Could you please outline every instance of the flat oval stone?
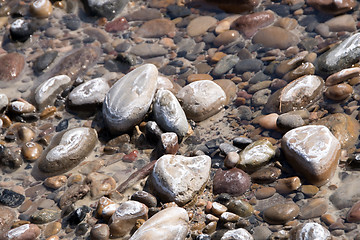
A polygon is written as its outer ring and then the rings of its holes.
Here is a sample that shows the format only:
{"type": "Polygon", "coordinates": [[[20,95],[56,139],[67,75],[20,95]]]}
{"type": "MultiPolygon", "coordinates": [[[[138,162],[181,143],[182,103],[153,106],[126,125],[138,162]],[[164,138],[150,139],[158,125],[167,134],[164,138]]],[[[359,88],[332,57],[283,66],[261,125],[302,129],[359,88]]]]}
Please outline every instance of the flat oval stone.
{"type": "Polygon", "coordinates": [[[305,176],[310,183],[316,185],[323,185],[332,177],[337,167],[341,147],[339,142],[332,134],[327,127],[314,125],[308,125],[291,130],[284,135],[282,139],[282,150],[283,150],[287,160],[295,170],[305,176]]]}
{"type": "Polygon", "coordinates": [[[339,32],[343,31],[352,32],[356,30],[356,23],[352,15],[347,14],[343,14],[345,15],[342,15],[334,17],[324,23],[330,28],[328,29],[332,32],[339,32]]]}
{"type": "Polygon", "coordinates": [[[82,127],[77,127],[58,134],[53,139],[50,146],[46,150],[43,154],[38,163],[38,167],[42,172],[47,173],[56,173],[65,172],[78,165],[94,148],[97,143],[97,134],[95,130],[90,128],[82,127]]]}
{"type": "Polygon", "coordinates": [[[175,35],[175,25],[171,20],[167,19],[154,19],[144,23],[138,30],[136,33],[141,37],[148,38],[158,38],[164,36],[164,35],[173,36],[175,35]]]}
{"type": "Polygon", "coordinates": [[[353,0],[344,0],[340,1],[332,0],[328,1],[318,0],[308,0],[305,2],[310,5],[321,11],[335,15],[338,15],[347,12],[351,10],[357,5],[357,1],[353,0]]]}
{"type": "Polygon", "coordinates": [[[0,70],[0,82],[4,82],[13,80],[17,78],[21,73],[24,68],[25,64],[25,59],[23,55],[13,52],[15,53],[9,53],[5,55],[0,57],[0,63],[1,61],[0,70]]]}
{"type": "Polygon", "coordinates": [[[168,52],[168,50],[167,50],[160,45],[155,43],[142,43],[134,46],[130,49],[130,53],[143,58],[151,58],[166,55],[168,52]]]}
{"type": "Polygon", "coordinates": [[[281,194],[288,194],[300,188],[301,184],[301,181],[299,177],[295,176],[294,177],[284,178],[278,179],[275,184],[275,186],[274,186],[277,192],[281,194]]]}
{"type": "Polygon", "coordinates": [[[352,86],[346,83],[342,83],[336,85],[330,86],[326,89],[325,93],[324,93],[326,97],[332,100],[336,101],[340,101],[344,100],[349,97],[353,93],[353,89],[352,86]]]}
{"type": "Polygon", "coordinates": [[[148,220],[133,234],[129,240],[159,239],[170,240],[181,240],[185,239],[189,229],[189,218],[187,213],[184,209],[177,207],[169,207],[157,213],[148,220]]]}
{"type": "Polygon", "coordinates": [[[184,87],[178,92],[177,97],[182,105],[187,117],[195,121],[202,121],[212,116],[218,112],[222,109],[226,101],[226,95],[220,86],[213,82],[208,80],[201,80],[189,84],[184,87]]]}
{"type": "Polygon", "coordinates": [[[190,37],[199,36],[197,35],[202,35],[207,32],[208,29],[215,26],[217,22],[217,19],[213,17],[209,16],[199,16],[191,21],[187,27],[187,32],[190,37]]]}
{"type": "Polygon", "coordinates": [[[25,196],[9,189],[0,188],[0,204],[14,208],[19,206],[24,202],[25,198],[25,196]]]}
{"type": "Polygon", "coordinates": [[[59,94],[69,86],[71,85],[71,78],[66,75],[58,75],[47,80],[37,87],[35,91],[35,101],[39,109],[42,110],[46,107],[50,105],[53,105],[56,98],[58,94],[59,94]]]}
{"type": "Polygon", "coordinates": [[[240,36],[239,32],[234,30],[229,30],[224,32],[223,32],[220,34],[215,38],[213,44],[214,42],[215,47],[218,47],[222,45],[226,45],[233,42],[237,40],[240,36]]]}
{"type": "Polygon", "coordinates": [[[266,168],[262,168],[251,174],[251,178],[253,182],[260,183],[271,183],[277,180],[280,175],[281,175],[281,171],[279,168],[271,167],[264,167],[266,168]]]}
{"type": "Polygon", "coordinates": [[[344,69],[331,75],[326,79],[325,84],[327,86],[329,86],[341,83],[347,80],[352,78],[357,77],[360,75],[360,67],[352,67],[354,68],[350,68],[344,69]]]}
{"type": "Polygon", "coordinates": [[[22,146],[21,150],[22,156],[23,156],[25,160],[33,162],[33,161],[37,160],[40,156],[43,150],[42,146],[40,144],[33,142],[27,142],[22,146]]]}
{"type": "Polygon", "coordinates": [[[331,235],[329,231],[321,225],[318,223],[313,222],[309,222],[307,223],[301,224],[292,229],[291,232],[292,239],[297,240],[301,240],[320,239],[328,239],[331,235]]]}
{"type": "Polygon", "coordinates": [[[234,169],[226,170],[218,169],[215,174],[213,181],[213,190],[214,194],[227,193],[228,193],[234,196],[238,196],[241,195],[246,192],[249,188],[251,184],[250,177],[249,175],[240,169],[236,168],[232,168],[234,169]]]}
{"type": "Polygon", "coordinates": [[[249,38],[255,34],[260,28],[265,27],[273,23],[275,19],[275,14],[271,11],[264,11],[262,12],[258,12],[241,16],[234,21],[231,26],[232,29],[235,29],[241,32],[248,38],[249,38]]]}
{"type": "Polygon", "coordinates": [[[153,106],[153,111],[155,120],[158,124],[163,130],[171,132],[175,132],[179,137],[184,137],[188,133],[189,127],[185,113],[182,108],[180,104],[174,94],[168,90],[158,90],[155,96],[153,106]]]}
{"type": "Polygon", "coordinates": [[[263,214],[264,216],[265,221],[269,223],[270,224],[284,224],[289,221],[294,219],[294,218],[298,216],[300,209],[295,203],[284,203],[282,204],[276,204],[264,210],[263,214]]]}
{"type": "Polygon", "coordinates": [[[102,104],[110,88],[107,82],[102,78],[95,78],[80,85],[73,89],[70,93],[68,97],[68,103],[71,108],[80,109],[82,110],[89,109],[95,110],[97,106],[102,104]]]}
{"type": "Polygon", "coordinates": [[[156,90],[157,84],[158,71],[154,64],[145,64],[129,73],[115,83],[111,88],[107,94],[104,101],[102,110],[105,122],[112,134],[116,134],[130,130],[132,127],[140,122],[148,111],[156,90]]]}
{"type": "Polygon", "coordinates": [[[295,46],[299,43],[299,39],[296,35],[289,31],[285,29],[279,27],[273,26],[269,26],[271,27],[264,28],[260,30],[256,33],[252,39],[252,42],[256,44],[258,43],[263,45],[265,47],[273,48],[286,49],[291,46],[295,46]]]}
{"type": "Polygon", "coordinates": [[[232,81],[227,79],[219,79],[213,81],[220,86],[223,90],[225,93],[227,97],[225,105],[227,105],[231,103],[236,97],[237,88],[236,84],[232,81]]]}
{"type": "Polygon", "coordinates": [[[247,172],[255,171],[269,162],[271,158],[275,156],[275,147],[266,139],[262,139],[264,140],[259,140],[247,146],[240,154],[240,159],[237,166],[247,172]]]}
{"type": "Polygon", "coordinates": [[[148,210],[147,206],[139,202],[130,200],[125,202],[121,203],[115,212],[111,217],[109,226],[110,228],[110,234],[112,238],[124,237],[127,234],[133,229],[138,219],[142,219],[146,221],[148,217],[148,210]]]}
{"type": "Polygon", "coordinates": [[[244,0],[240,2],[237,0],[229,0],[225,1],[219,0],[206,0],[206,1],[214,4],[225,11],[233,13],[241,13],[251,11],[258,6],[261,1],[257,0],[244,0]]]}
{"type": "Polygon", "coordinates": [[[60,218],[60,212],[55,210],[49,209],[41,209],[30,216],[30,219],[32,223],[38,224],[42,224],[54,221],[60,218]]]}
{"type": "Polygon", "coordinates": [[[196,194],[203,188],[209,177],[210,171],[211,160],[209,156],[204,155],[193,157],[187,157],[179,155],[165,155],[157,160],[150,178],[150,183],[152,187],[161,198],[166,201],[174,201],[179,205],[184,205],[193,199],[196,194]]]}
{"type": "Polygon", "coordinates": [[[6,235],[6,239],[13,240],[32,240],[37,238],[40,234],[40,229],[37,225],[33,224],[25,224],[18,227],[11,229],[6,235]]]}
{"type": "Polygon", "coordinates": [[[243,200],[239,199],[235,199],[230,201],[227,206],[229,211],[238,215],[241,217],[248,217],[252,215],[254,210],[254,208],[247,202],[243,200]]]}
{"type": "Polygon", "coordinates": [[[108,225],[107,224],[99,223],[92,227],[92,228],[90,232],[90,239],[95,240],[108,240],[110,236],[110,230],[108,225]]]}
{"type": "Polygon", "coordinates": [[[245,229],[243,228],[238,228],[240,229],[231,230],[227,231],[221,238],[220,240],[231,240],[235,239],[248,240],[252,240],[254,239],[250,233],[245,229]]]}
{"type": "Polygon", "coordinates": [[[301,207],[300,210],[299,218],[302,219],[309,219],[319,217],[326,213],[328,209],[328,206],[329,204],[327,200],[323,198],[315,198],[317,199],[312,199],[310,200],[301,207]]]}

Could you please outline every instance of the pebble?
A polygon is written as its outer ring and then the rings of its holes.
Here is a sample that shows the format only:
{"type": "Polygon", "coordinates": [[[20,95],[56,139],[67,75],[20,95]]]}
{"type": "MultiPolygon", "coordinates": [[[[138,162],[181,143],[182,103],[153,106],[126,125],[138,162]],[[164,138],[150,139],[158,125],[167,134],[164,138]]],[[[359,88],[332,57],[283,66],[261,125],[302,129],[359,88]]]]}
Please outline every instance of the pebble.
{"type": "Polygon", "coordinates": [[[345,15],[338,16],[331,19],[325,22],[331,32],[338,32],[345,31],[352,32],[356,30],[356,23],[352,15],[344,14],[345,15]]]}
{"type": "Polygon", "coordinates": [[[297,217],[300,211],[300,208],[294,203],[288,202],[290,203],[276,204],[264,210],[263,214],[264,216],[264,220],[270,224],[284,224],[287,222],[292,220],[297,217]]]}
{"type": "Polygon", "coordinates": [[[8,53],[0,57],[0,62],[2,63],[0,66],[0,76],[1,82],[5,82],[15,80],[22,72],[25,66],[25,60],[24,56],[19,53],[13,52],[15,53],[8,53]]]}
{"type": "Polygon", "coordinates": [[[184,209],[177,207],[169,207],[157,213],[148,220],[133,234],[129,240],[157,239],[167,239],[180,240],[185,239],[189,229],[189,218],[187,213],[184,209]]]}
{"type": "Polygon", "coordinates": [[[110,88],[107,82],[102,78],[95,78],[80,85],[76,87],[69,93],[68,98],[68,103],[70,108],[83,111],[90,111],[88,110],[94,111],[97,107],[103,103],[104,99],[110,88]]]}
{"type": "Polygon", "coordinates": [[[20,98],[16,100],[11,102],[8,107],[11,112],[18,114],[22,114],[31,113],[35,112],[36,108],[31,104],[25,100],[21,98],[20,98]]]}
{"type": "Polygon", "coordinates": [[[254,240],[254,239],[250,233],[245,229],[243,228],[238,228],[240,229],[231,230],[227,231],[221,238],[220,240],[231,240],[235,239],[248,240],[254,240]]]}
{"type": "Polygon", "coordinates": [[[45,173],[50,173],[54,174],[56,173],[65,172],[78,165],[94,148],[97,143],[97,134],[95,130],[90,128],[82,127],[81,127],[68,130],[63,133],[58,133],[54,138],[51,144],[46,150],[42,156],[39,160],[38,165],[39,170],[45,173]]]}
{"type": "Polygon", "coordinates": [[[45,18],[49,17],[52,13],[53,10],[51,2],[48,0],[35,0],[30,6],[30,12],[35,16],[39,18],[45,18]]]}
{"type": "Polygon", "coordinates": [[[122,17],[120,17],[115,19],[110,22],[106,23],[105,27],[105,31],[110,32],[117,32],[126,30],[130,27],[126,18],[122,17]]]}
{"type": "Polygon", "coordinates": [[[169,132],[161,134],[160,141],[160,148],[163,150],[164,154],[170,154],[174,155],[178,152],[179,148],[179,143],[178,136],[176,133],[172,132],[169,132]]]}
{"type": "Polygon", "coordinates": [[[16,212],[13,210],[5,206],[0,206],[0,210],[2,214],[1,213],[0,220],[0,237],[4,236],[6,232],[8,232],[11,228],[16,219],[16,212]]]}
{"type": "Polygon", "coordinates": [[[315,72],[315,66],[312,64],[314,63],[306,62],[304,63],[303,63],[298,67],[290,72],[289,72],[283,76],[283,79],[289,82],[303,76],[308,75],[313,75],[315,72]]]}
{"type": "Polygon", "coordinates": [[[245,137],[238,137],[234,139],[233,138],[233,142],[234,146],[236,146],[240,148],[245,148],[245,147],[253,142],[254,141],[249,138],[245,137]]]}
{"type": "Polygon", "coordinates": [[[107,195],[111,192],[115,190],[116,186],[116,181],[111,177],[105,174],[97,173],[98,172],[93,172],[89,174],[88,174],[85,180],[85,181],[90,187],[90,194],[92,199],[97,199],[105,195],[107,195]]]}
{"type": "Polygon", "coordinates": [[[33,68],[36,73],[40,73],[48,68],[51,63],[55,60],[58,55],[58,52],[56,51],[48,51],[34,60],[33,68]]]}
{"type": "Polygon", "coordinates": [[[276,191],[276,188],[272,187],[264,187],[257,189],[255,193],[255,197],[260,200],[263,199],[269,198],[270,197],[274,195],[276,191]]]}
{"type": "Polygon", "coordinates": [[[275,184],[275,188],[278,193],[283,194],[288,194],[300,188],[301,184],[301,179],[300,181],[299,177],[295,176],[296,177],[292,177],[286,178],[278,179],[275,184]]]}
{"type": "Polygon", "coordinates": [[[192,37],[193,37],[205,34],[210,28],[215,27],[216,23],[217,23],[217,19],[213,17],[209,16],[200,16],[196,18],[192,20],[191,20],[187,27],[187,34],[192,37]]]}
{"type": "Polygon", "coordinates": [[[240,3],[236,1],[225,1],[227,2],[217,0],[213,0],[210,2],[212,2],[225,11],[233,13],[242,13],[254,10],[260,3],[262,1],[256,0],[247,0],[243,1],[240,3]]]}
{"type": "Polygon", "coordinates": [[[93,240],[108,240],[110,236],[110,230],[108,225],[107,224],[99,223],[92,227],[92,228],[90,232],[90,239],[93,240]]]}
{"type": "Polygon", "coordinates": [[[8,148],[1,144],[0,145],[0,164],[3,169],[5,172],[7,171],[11,172],[17,169],[21,166],[23,162],[21,158],[20,158],[16,155],[8,148]]]}
{"type": "Polygon", "coordinates": [[[269,238],[272,233],[272,232],[268,227],[264,226],[257,226],[252,230],[254,231],[252,235],[255,240],[265,240],[269,239],[269,238]]]}
{"type": "Polygon", "coordinates": [[[329,130],[328,128],[323,126],[310,125],[292,129],[283,136],[282,143],[282,148],[285,154],[287,160],[293,167],[298,172],[305,176],[309,182],[315,185],[322,185],[331,179],[337,167],[339,153],[340,151],[340,143],[329,130]]]}
{"type": "Polygon", "coordinates": [[[313,185],[302,185],[301,188],[301,192],[305,194],[308,197],[313,197],[319,192],[319,188],[313,185]]]}
{"type": "Polygon", "coordinates": [[[178,93],[176,97],[178,98],[187,117],[195,121],[202,121],[212,116],[218,112],[222,109],[226,101],[226,95],[220,86],[213,82],[208,80],[201,80],[189,84],[182,88],[178,93]]]}
{"type": "Polygon", "coordinates": [[[193,199],[202,188],[209,178],[211,159],[205,155],[193,157],[187,157],[179,155],[165,155],[158,159],[150,177],[150,184],[160,198],[166,201],[174,201],[179,205],[184,205],[193,199]]]}
{"type": "Polygon", "coordinates": [[[6,206],[8,206],[14,208],[19,206],[24,202],[25,198],[25,196],[9,189],[1,188],[0,189],[0,203],[6,206]]]}
{"type": "Polygon", "coordinates": [[[247,91],[248,93],[252,94],[256,93],[256,92],[264,89],[269,88],[272,82],[273,81],[263,81],[259,82],[250,86],[247,91]]]}
{"type": "Polygon", "coordinates": [[[247,201],[239,199],[233,199],[235,200],[230,200],[230,201],[227,205],[229,211],[236,214],[241,217],[244,218],[251,216],[253,214],[254,210],[253,206],[248,203],[247,201]]]}
{"type": "Polygon", "coordinates": [[[225,45],[224,46],[233,42],[240,38],[240,35],[238,31],[233,30],[229,30],[221,33],[215,38],[213,43],[215,47],[220,47],[221,45],[225,45]]]}
{"type": "Polygon", "coordinates": [[[275,156],[275,148],[268,140],[264,139],[263,140],[259,140],[254,142],[247,146],[244,150],[240,152],[240,160],[238,163],[238,167],[242,169],[247,172],[252,172],[260,168],[265,165],[269,162],[271,158],[275,156]]]}
{"type": "Polygon", "coordinates": [[[123,237],[127,234],[133,229],[135,225],[138,220],[142,219],[146,221],[148,217],[148,208],[143,204],[136,201],[129,200],[125,202],[121,203],[112,216],[110,220],[109,229],[110,227],[110,234],[112,238],[116,238],[123,237]]]}
{"type": "Polygon", "coordinates": [[[47,209],[43,209],[36,212],[30,216],[30,221],[33,223],[38,224],[42,224],[51,222],[57,220],[60,216],[60,212],[55,210],[47,209]]]}
{"type": "Polygon", "coordinates": [[[221,215],[227,211],[227,207],[217,202],[213,202],[211,205],[211,213],[215,215],[216,216],[220,217],[220,215],[221,215]]]}
{"type": "Polygon", "coordinates": [[[346,99],[352,95],[353,91],[353,90],[352,86],[346,83],[342,83],[336,85],[330,86],[326,89],[325,93],[324,93],[326,97],[332,100],[337,101],[341,101],[346,99]]]}
{"type": "Polygon", "coordinates": [[[248,38],[252,37],[258,30],[259,29],[267,26],[273,23],[275,19],[275,14],[271,11],[264,11],[262,12],[258,12],[241,16],[239,17],[232,23],[231,28],[235,29],[241,32],[248,38]]]}
{"type": "Polygon", "coordinates": [[[322,216],[324,214],[327,212],[329,203],[328,202],[326,199],[322,198],[314,198],[316,199],[312,199],[305,203],[300,209],[299,219],[310,219],[322,216]]]}
{"type": "Polygon", "coordinates": [[[117,205],[115,202],[108,198],[103,196],[103,197],[100,198],[97,204],[96,215],[98,217],[100,217],[107,220],[112,216],[118,207],[118,203],[117,205]]]}
{"type": "Polygon", "coordinates": [[[47,224],[44,230],[44,236],[47,237],[48,237],[58,234],[58,233],[61,229],[61,223],[59,222],[53,222],[48,224],[47,224]]]}
{"type": "Polygon", "coordinates": [[[96,0],[85,0],[84,3],[92,13],[97,15],[101,17],[106,17],[107,19],[111,19],[117,15],[118,14],[122,12],[122,11],[128,3],[129,0],[104,0],[100,2],[96,0]]]}
{"type": "Polygon", "coordinates": [[[214,83],[218,84],[221,87],[225,93],[227,98],[226,97],[226,101],[225,105],[227,105],[233,102],[233,101],[236,97],[237,88],[236,84],[232,81],[227,79],[217,79],[219,80],[214,80],[214,83]]]}
{"type": "Polygon", "coordinates": [[[236,165],[240,159],[240,157],[238,153],[236,152],[229,152],[226,156],[225,160],[224,158],[224,163],[225,167],[226,167],[230,169],[236,166],[236,165]]]}
{"type": "Polygon", "coordinates": [[[253,182],[260,183],[271,183],[277,180],[281,174],[281,170],[279,168],[273,167],[266,167],[258,170],[251,174],[251,179],[253,182]]]}
{"type": "Polygon", "coordinates": [[[291,46],[295,46],[299,43],[299,39],[296,35],[289,31],[285,29],[279,27],[273,26],[272,26],[261,29],[253,36],[252,41],[255,44],[261,44],[265,47],[273,48],[286,49],[291,46]]]}
{"type": "Polygon", "coordinates": [[[85,218],[88,212],[89,213],[91,210],[91,208],[87,206],[83,205],[72,212],[70,214],[68,219],[67,219],[70,225],[73,226],[79,225],[85,218]]]}
{"type": "Polygon", "coordinates": [[[33,25],[32,25],[27,21],[21,18],[19,18],[13,22],[10,27],[10,36],[13,41],[25,42],[28,40],[35,30],[33,25]]]}
{"type": "Polygon", "coordinates": [[[9,103],[9,100],[6,94],[2,93],[0,93],[0,112],[6,108],[9,103]]]}
{"type": "Polygon", "coordinates": [[[214,194],[227,193],[228,193],[234,196],[238,196],[243,194],[244,193],[249,189],[251,183],[250,176],[242,170],[235,168],[232,169],[223,171],[225,170],[218,169],[215,174],[213,182],[213,190],[214,194]]]}
{"type": "Polygon", "coordinates": [[[343,184],[333,192],[329,198],[329,199],[332,203],[337,209],[351,208],[352,206],[356,204],[356,202],[360,200],[360,189],[356,187],[358,182],[359,182],[360,177],[356,174],[350,174],[343,179],[343,184]]]}
{"type": "Polygon", "coordinates": [[[225,212],[221,214],[220,219],[224,222],[237,222],[240,218],[241,217],[233,213],[227,212],[225,212]]]}
{"type": "Polygon", "coordinates": [[[335,15],[338,15],[349,11],[353,9],[356,5],[356,1],[352,0],[335,1],[335,0],[330,1],[326,2],[321,1],[317,0],[310,0],[306,3],[312,6],[321,11],[335,15]]]}
{"type": "Polygon", "coordinates": [[[277,120],[279,116],[277,113],[272,113],[270,114],[261,116],[258,121],[260,126],[266,129],[271,129],[275,130],[278,129],[277,126],[277,120]]]}
{"type": "Polygon", "coordinates": [[[360,221],[360,201],[359,201],[355,203],[348,212],[346,218],[347,221],[350,222],[355,223],[359,223],[360,221]]]}
{"type": "Polygon", "coordinates": [[[327,239],[331,236],[329,231],[321,225],[319,223],[311,222],[307,222],[309,223],[304,223],[297,226],[291,230],[291,235],[292,239],[298,240],[313,239],[327,239]]]}
{"type": "Polygon", "coordinates": [[[189,127],[185,113],[177,99],[171,91],[167,90],[158,90],[155,95],[154,99],[153,108],[153,112],[155,120],[161,129],[171,132],[175,132],[180,138],[185,137],[188,133],[189,127]]]}
{"type": "Polygon", "coordinates": [[[176,36],[175,35],[175,24],[171,21],[172,20],[159,18],[160,19],[156,19],[150,20],[144,23],[136,32],[139,37],[148,38],[158,38],[166,35],[170,37],[176,36]]]}
{"type": "Polygon", "coordinates": [[[298,127],[305,125],[305,122],[301,116],[296,114],[291,114],[291,112],[287,112],[289,113],[282,114],[277,118],[276,122],[276,126],[283,131],[285,131],[285,132],[298,127]]]}
{"type": "Polygon", "coordinates": [[[264,64],[261,60],[257,59],[243,59],[236,64],[234,69],[237,73],[241,74],[245,72],[255,72],[255,73],[263,69],[264,64]]]}
{"type": "Polygon", "coordinates": [[[33,224],[25,224],[18,227],[12,229],[6,234],[6,238],[10,240],[32,240],[37,238],[40,234],[40,229],[37,225],[33,224]]]}
{"type": "Polygon", "coordinates": [[[88,186],[87,185],[79,184],[73,184],[75,185],[71,185],[67,190],[60,198],[59,203],[59,207],[62,209],[74,203],[78,200],[83,198],[89,191],[90,190],[88,186]]]}
{"type": "Polygon", "coordinates": [[[32,162],[36,161],[41,155],[43,150],[42,146],[40,144],[33,142],[27,142],[22,146],[21,151],[21,153],[25,160],[32,162]]]}
{"type": "Polygon", "coordinates": [[[216,77],[218,77],[226,73],[231,69],[238,63],[239,59],[237,56],[233,55],[226,55],[216,64],[212,72],[212,75],[216,77]]]}
{"type": "Polygon", "coordinates": [[[39,109],[42,110],[49,106],[49,105],[53,105],[58,95],[68,87],[71,85],[71,78],[66,75],[58,75],[47,80],[37,87],[35,91],[35,101],[39,109]]]}
{"type": "Polygon", "coordinates": [[[354,78],[359,76],[360,72],[360,68],[358,67],[352,67],[354,68],[350,68],[344,69],[331,75],[326,79],[325,84],[327,86],[335,85],[346,81],[347,80],[354,78]]]}
{"type": "Polygon", "coordinates": [[[137,191],[131,196],[131,200],[137,201],[142,203],[146,205],[149,208],[158,206],[157,205],[157,199],[151,194],[147,192],[143,191],[137,191]]]}

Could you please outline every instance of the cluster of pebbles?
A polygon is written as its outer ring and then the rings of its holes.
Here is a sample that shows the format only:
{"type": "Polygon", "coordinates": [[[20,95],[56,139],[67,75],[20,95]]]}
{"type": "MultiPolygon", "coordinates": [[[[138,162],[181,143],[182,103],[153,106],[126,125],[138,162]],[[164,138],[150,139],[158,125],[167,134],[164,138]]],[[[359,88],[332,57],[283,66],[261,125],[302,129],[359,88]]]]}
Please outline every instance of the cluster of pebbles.
{"type": "Polygon", "coordinates": [[[1,0],[0,5],[0,129],[0,239],[23,240],[91,239],[96,240],[114,239],[225,240],[233,239],[246,240],[287,239],[301,240],[330,239],[360,239],[360,180],[358,170],[360,166],[359,136],[360,58],[359,8],[355,0],[289,0],[279,1],[261,0],[223,1],[127,0],[53,0],[1,0]]]}

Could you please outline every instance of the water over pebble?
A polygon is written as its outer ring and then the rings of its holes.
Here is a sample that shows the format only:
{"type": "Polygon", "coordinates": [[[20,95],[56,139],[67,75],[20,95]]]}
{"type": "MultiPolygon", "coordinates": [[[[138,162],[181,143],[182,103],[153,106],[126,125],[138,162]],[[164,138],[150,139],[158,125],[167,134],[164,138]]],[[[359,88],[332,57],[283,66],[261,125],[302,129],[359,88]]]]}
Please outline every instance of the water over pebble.
{"type": "Polygon", "coordinates": [[[271,224],[283,224],[293,219],[299,215],[300,209],[296,204],[292,202],[288,203],[280,204],[276,204],[268,208],[263,212],[265,221],[271,224]]]}
{"type": "Polygon", "coordinates": [[[127,4],[129,0],[105,0],[101,1],[93,0],[86,0],[84,2],[88,8],[89,8],[92,13],[102,17],[107,17],[105,18],[111,19],[117,14],[121,12],[127,4]]]}
{"type": "Polygon", "coordinates": [[[6,235],[6,239],[13,240],[32,240],[37,238],[40,234],[40,229],[37,225],[33,224],[25,224],[18,227],[11,229],[6,235]]]}
{"type": "Polygon", "coordinates": [[[175,25],[171,20],[167,19],[154,19],[144,23],[138,30],[137,33],[140,37],[149,38],[155,38],[165,36],[163,35],[174,36],[175,34],[175,25]]]}
{"type": "Polygon", "coordinates": [[[231,168],[233,169],[222,171],[224,170],[218,169],[215,174],[214,179],[214,183],[213,190],[215,194],[226,193],[236,196],[242,195],[243,193],[247,191],[250,186],[251,183],[250,178],[248,174],[241,170],[236,168],[231,168]]]}
{"type": "Polygon", "coordinates": [[[295,46],[299,43],[299,39],[296,35],[289,31],[285,29],[278,27],[274,26],[264,28],[260,30],[256,33],[252,39],[253,43],[259,43],[266,47],[274,48],[285,49],[291,46],[295,46]]]}
{"type": "Polygon", "coordinates": [[[215,26],[217,22],[217,19],[214,18],[209,16],[201,16],[192,20],[187,27],[187,31],[188,35],[193,37],[195,36],[202,35],[210,28],[215,26]]]}
{"type": "Polygon", "coordinates": [[[270,11],[265,11],[263,12],[259,12],[241,16],[235,20],[232,24],[232,28],[244,33],[245,36],[249,38],[255,34],[260,28],[265,27],[273,23],[275,18],[274,12],[270,11]]]}
{"type": "Polygon", "coordinates": [[[16,79],[20,74],[21,73],[25,66],[25,61],[24,56],[18,53],[9,53],[0,57],[0,62],[2,63],[0,66],[0,81],[3,82],[10,81],[16,79]]]}

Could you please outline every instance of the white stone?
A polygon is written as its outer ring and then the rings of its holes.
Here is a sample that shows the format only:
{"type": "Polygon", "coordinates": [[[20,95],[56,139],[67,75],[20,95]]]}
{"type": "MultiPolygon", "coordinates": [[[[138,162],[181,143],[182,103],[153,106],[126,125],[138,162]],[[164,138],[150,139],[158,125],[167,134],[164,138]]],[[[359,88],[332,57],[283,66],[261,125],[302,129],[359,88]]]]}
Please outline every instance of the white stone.
{"type": "Polygon", "coordinates": [[[189,127],[186,116],[180,104],[174,95],[168,90],[158,90],[155,96],[155,100],[153,106],[153,111],[155,120],[157,123],[163,130],[171,132],[175,132],[178,136],[183,137],[188,133],[189,127]]]}
{"type": "Polygon", "coordinates": [[[127,74],[113,85],[106,96],[103,105],[103,114],[105,122],[112,134],[116,134],[127,131],[140,122],[148,111],[149,109],[155,93],[157,85],[158,71],[154,64],[146,64],[141,66],[127,74]]]}
{"type": "Polygon", "coordinates": [[[228,231],[222,236],[221,240],[253,240],[253,238],[251,234],[245,229],[241,228],[237,229],[228,231]]]}
{"type": "Polygon", "coordinates": [[[297,232],[296,236],[296,240],[325,240],[329,237],[331,236],[329,231],[319,224],[314,222],[310,222],[302,225],[302,226],[297,232]]]}
{"type": "Polygon", "coordinates": [[[177,96],[188,118],[189,118],[195,121],[201,121],[206,119],[212,116],[221,110],[224,106],[226,102],[226,94],[220,86],[213,82],[209,80],[199,80],[201,81],[196,81],[189,84],[184,87],[178,92],[177,96]]]}
{"type": "Polygon", "coordinates": [[[163,210],[159,212],[153,216],[140,227],[132,236],[129,240],[152,240],[156,239],[160,240],[184,240],[189,230],[189,218],[187,213],[184,209],[177,207],[171,207],[163,210]]]}
{"type": "Polygon", "coordinates": [[[153,188],[160,197],[165,201],[174,201],[179,205],[184,205],[193,199],[196,194],[201,190],[206,183],[210,175],[211,159],[210,157],[205,155],[193,157],[187,157],[179,155],[165,155],[157,160],[150,178],[150,182],[153,188]]]}

